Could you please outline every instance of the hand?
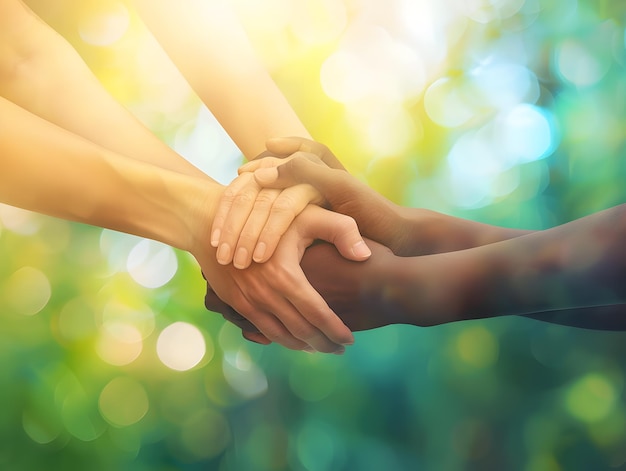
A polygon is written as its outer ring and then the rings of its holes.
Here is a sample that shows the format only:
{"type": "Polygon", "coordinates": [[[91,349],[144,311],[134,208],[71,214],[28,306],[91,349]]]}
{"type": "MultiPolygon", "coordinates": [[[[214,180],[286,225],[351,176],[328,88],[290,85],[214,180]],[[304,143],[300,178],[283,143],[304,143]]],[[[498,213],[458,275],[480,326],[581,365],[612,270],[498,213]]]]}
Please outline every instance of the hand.
{"type": "Polygon", "coordinates": [[[281,152],[296,150],[288,159],[269,157],[253,161],[243,166],[239,171],[254,172],[255,180],[264,188],[288,188],[305,183],[313,186],[323,195],[325,203],[334,211],[353,217],[364,235],[391,248],[393,252],[399,255],[409,255],[408,240],[413,232],[407,220],[402,217],[404,209],[394,204],[342,169],[330,168],[320,156],[325,156],[327,161],[330,150],[321,144],[304,139],[294,138],[268,140],[268,146],[281,152]],[[311,152],[301,151],[304,147],[311,152]]]}
{"type": "MultiPolygon", "coordinates": [[[[344,259],[330,244],[320,243],[308,248],[301,262],[306,277],[348,327],[353,331],[359,331],[372,329],[395,323],[406,323],[408,318],[404,312],[397,308],[397,304],[388,302],[384,287],[389,284],[384,281],[389,272],[401,259],[396,256],[386,247],[371,241],[367,241],[373,253],[367,262],[357,263],[344,259]]],[[[221,313],[225,319],[241,328],[244,338],[257,343],[268,344],[272,342],[235,310],[217,297],[208,283],[205,306],[211,311],[221,313]]],[[[432,319],[424,318],[423,325],[429,325],[433,323],[432,319]]]]}
{"type": "Polygon", "coordinates": [[[364,244],[352,219],[336,213],[332,213],[316,206],[308,206],[293,223],[282,238],[273,257],[264,264],[253,264],[245,270],[238,270],[231,266],[220,266],[215,261],[214,249],[207,248],[200,256],[196,256],[209,283],[213,288],[218,297],[251,322],[269,340],[280,343],[288,348],[301,350],[310,347],[318,351],[329,352],[342,352],[343,346],[354,342],[350,331],[332,311],[323,299],[308,282],[299,265],[300,260],[306,248],[316,239],[323,239],[335,244],[342,256],[357,259],[352,251],[353,245],[364,244]]]}
{"type": "Polygon", "coordinates": [[[211,232],[211,245],[217,249],[217,261],[222,265],[233,264],[236,268],[243,269],[248,267],[252,261],[259,263],[266,262],[273,254],[281,238],[294,219],[308,204],[321,202],[321,196],[311,185],[305,184],[294,185],[282,190],[259,187],[251,173],[242,173],[229,184],[224,191],[215,216],[211,232]]]}

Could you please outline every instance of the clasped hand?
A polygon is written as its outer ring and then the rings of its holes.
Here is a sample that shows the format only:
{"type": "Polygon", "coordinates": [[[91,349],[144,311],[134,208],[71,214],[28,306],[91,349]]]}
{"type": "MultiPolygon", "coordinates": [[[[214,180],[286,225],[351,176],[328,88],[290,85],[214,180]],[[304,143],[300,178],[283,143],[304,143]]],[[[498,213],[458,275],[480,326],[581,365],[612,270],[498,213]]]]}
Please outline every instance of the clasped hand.
{"type": "Polygon", "coordinates": [[[323,202],[321,196],[313,186],[306,184],[290,186],[284,189],[261,188],[250,171],[242,173],[226,188],[216,211],[211,230],[211,254],[208,260],[200,261],[205,277],[218,297],[247,319],[266,338],[290,348],[339,353],[343,352],[344,346],[353,342],[353,335],[310,284],[301,269],[300,262],[306,248],[319,238],[335,245],[344,258],[355,261],[365,261],[371,253],[361,236],[354,220],[347,216],[328,211],[312,203],[323,202]]]}

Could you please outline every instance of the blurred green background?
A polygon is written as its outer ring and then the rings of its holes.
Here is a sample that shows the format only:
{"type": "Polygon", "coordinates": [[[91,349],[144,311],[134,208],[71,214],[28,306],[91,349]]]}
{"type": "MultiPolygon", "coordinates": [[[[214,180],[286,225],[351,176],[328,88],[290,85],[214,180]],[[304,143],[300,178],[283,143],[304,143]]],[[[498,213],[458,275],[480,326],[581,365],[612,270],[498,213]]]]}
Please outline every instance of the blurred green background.
{"type": "MultiPolygon", "coordinates": [[[[395,326],[356,335],[356,343],[343,357],[306,354],[244,342],[237,330],[203,308],[204,285],[191,257],[151,241],[43,217],[2,205],[0,219],[0,470],[309,470],[513,470],[538,471],[618,469],[626,468],[626,410],[624,396],[626,333],[594,332],[517,318],[503,318],[426,328],[395,326]]],[[[237,0],[232,2],[269,69],[315,138],[329,145],[353,173],[393,200],[495,224],[536,229],[549,227],[626,201],[626,2],[603,0],[343,0],[237,0]]],[[[140,22],[129,4],[115,1],[34,0],[27,3],[75,46],[109,91],[170,145],[215,177],[228,182],[242,158],[236,148],[192,93],[140,22]]]]}

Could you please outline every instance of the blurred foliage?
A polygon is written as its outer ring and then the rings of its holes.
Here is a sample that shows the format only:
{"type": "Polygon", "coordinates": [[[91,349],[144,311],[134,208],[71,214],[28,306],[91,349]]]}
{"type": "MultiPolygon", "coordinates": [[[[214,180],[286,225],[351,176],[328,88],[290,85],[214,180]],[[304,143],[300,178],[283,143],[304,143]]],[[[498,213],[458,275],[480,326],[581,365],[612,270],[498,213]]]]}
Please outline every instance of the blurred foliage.
{"type": "MultiPolygon", "coordinates": [[[[625,334],[579,330],[518,318],[468,322],[425,329],[395,326],[356,335],[357,343],[342,357],[303,354],[244,342],[236,329],[202,308],[203,282],[193,261],[185,254],[135,238],[0,207],[0,468],[14,470],[310,470],[555,470],[622,469],[626,464],[626,413],[624,397],[625,334]]],[[[253,41],[291,103],[318,140],[328,143],[355,174],[395,201],[502,225],[533,228],[548,227],[625,201],[626,153],[626,2],[603,0],[391,1],[274,0],[261,2],[233,1],[253,41]]],[[[222,172],[224,155],[236,165],[240,157],[154,43],[128,4],[111,1],[29,1],[30,6],[74,45],[109,91],[169,143],[210,172],[222,172]]]]}

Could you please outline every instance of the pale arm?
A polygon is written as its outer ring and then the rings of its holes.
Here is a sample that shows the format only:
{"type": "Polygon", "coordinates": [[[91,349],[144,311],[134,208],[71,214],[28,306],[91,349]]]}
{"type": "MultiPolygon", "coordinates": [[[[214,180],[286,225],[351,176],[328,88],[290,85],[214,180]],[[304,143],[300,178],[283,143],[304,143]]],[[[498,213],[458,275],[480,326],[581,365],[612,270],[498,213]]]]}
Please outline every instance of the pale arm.
{"type": "MultiPolygon", "coordinates": [[[[352,342],[352,336],[346,327],[330,310],[322,298],[311,288],[299,267],[299,258],[293,250],[284,251],[286,255],[254,272],[243,271],[216,265],[214,250],[207,242],[215,207],[223,188],[209,179],[192,177],[122,156],[75,135],[21,108],[4,98],[0,100],[0,202],[74,221],[91,224],[154,239],[192,253],[219,294],[252,322],[269,338],[290,348],[301,349],[310,345],[320,351],[332,352],[341,350],[339,344],[352,342]]],[[[328,217],[313,215],[294,228],[299,253],[317,237],[343,246],[350,246],[350,234],[359,234],[355,224],[343,215],[330,213],[328,217]]]]}
{"type": "Polygon", "coordinates": [[[269,137],[284,136],[295,136],[310,137],[308,132],[276,85],[251,45],[245,32],[228,3],[222,0],[188,0],[182,3],[174,0],[135,0],[135,4],[143,20],[201,99],[212,112],[240,149],[246,158],[251,159],[265,150],[265,142],[269,137]]]}
{"type": "Polygon", "coordinates": [[[0,201],[11,205],[70,220],[109,228],[157,240],[184,250],[191,250],[207,233],[215,203],[221,192],[221,186],[207,179],[188,176],[127,158],[96,145],[36,116],[0,96],[0,201]]]}
{"type": "MultiPolygon", "coordinates": [[[[268,138],[279,136],[310,136],[307,131],[255,52],[235,13],[225,0],[189,0],[183,3],[172,0],[134,0],[141,17],[200,98],[212,112],[248,160],[265,150],[265,143],[268,138]]],[[[218,262],[224,265],[232,263],[239,268],[247,268],[252,261],[263,263],[270,258],[280,239],[296,216],[310,203],[316,203],[318,195],[313,189],[304,185],[280,191],[262,189],[251,179],[241,176],[228,186],[217,211],[212,230],[211,244],[217,249],[218,262]]],[[[355,251],[361,257],[369,252],[365,249],[355,251]]],[[[333,162],[332,166],[341,166],[340,162],[333,162]]]]}
{"type": "Polygon", "coordinates": [[[207,178],[203,173],[160,140],[110,95],[67,41],[34,14],[28,7],[18,0],[7,0],[0,3],[0,94],[21,107],[57,125],[106,148],[129,157],[182,173],[207,178]]]}

